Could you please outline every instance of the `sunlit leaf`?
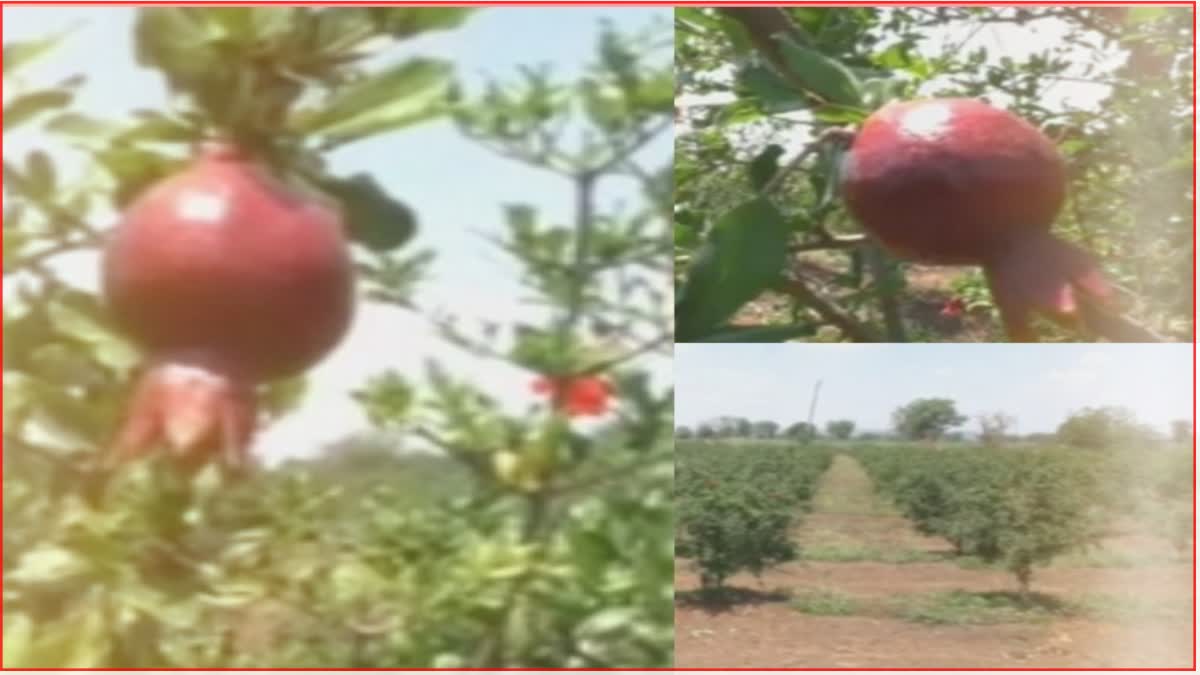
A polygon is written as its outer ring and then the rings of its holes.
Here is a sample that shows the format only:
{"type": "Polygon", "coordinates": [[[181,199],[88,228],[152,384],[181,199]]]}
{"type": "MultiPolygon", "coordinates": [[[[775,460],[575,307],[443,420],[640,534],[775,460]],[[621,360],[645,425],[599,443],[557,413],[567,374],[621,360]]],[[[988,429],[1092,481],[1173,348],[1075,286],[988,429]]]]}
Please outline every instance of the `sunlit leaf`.
{"type": "Polygon", "coordinates": [[[303,111],[292,118],[291,125],[295,131],[320,135],[333,143],[344,143],[382,132],[394,130],[430,119],[445,112],[445,101],[451,87],[452,67],[446,62],[428,59],[413,59],[375,74],[340,90],[317,110],[303,111]]]}

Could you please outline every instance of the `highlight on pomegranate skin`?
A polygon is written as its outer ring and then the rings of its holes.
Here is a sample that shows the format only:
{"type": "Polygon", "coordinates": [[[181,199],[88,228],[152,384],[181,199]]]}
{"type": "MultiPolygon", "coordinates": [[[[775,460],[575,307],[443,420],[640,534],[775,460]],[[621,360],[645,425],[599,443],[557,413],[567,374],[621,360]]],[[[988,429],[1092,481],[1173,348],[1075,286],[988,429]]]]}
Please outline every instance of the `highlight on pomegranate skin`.
{"type": "Polygon", "coordinates": [[[982,265],[1011,339],[1036,340],[1028,322],[1038,312],[1067,325],[1078,324],[1082,300],[1110,303],[1112,294],[1090,254],[1049,234],[1066,196],[1065,165],[1053,143],[1035,127],[1013,114],[972,99],[935,99],[888,104],[866,120],[847,154],[842,173],[843,194],[849,211],[883,246],[900,258],[929,264],[982,265]]]}
{"type": "MultiPolygon", "coordinates": [[[[148,353],[152,363],[134,397],[119,444],[126,456],[163,442],[179,452],[203,445],[205,435],[198,431],[174,433],[172,429],[216,428],[247,416],[246,393],[263,381],[299,374],[316,363],[336,345],[348,329],[354,306],[352,265],[339,213],[323,200],[290,187],[232,145],[217,143],[205,146],[191,166],[151,187],[126,210],[106,249],[103,264],[103,290],[118,325],[148,353]]],[[[236,432],[222,432],[224,441],[246,447],[251,433],[237,421],[236,432]]]]}

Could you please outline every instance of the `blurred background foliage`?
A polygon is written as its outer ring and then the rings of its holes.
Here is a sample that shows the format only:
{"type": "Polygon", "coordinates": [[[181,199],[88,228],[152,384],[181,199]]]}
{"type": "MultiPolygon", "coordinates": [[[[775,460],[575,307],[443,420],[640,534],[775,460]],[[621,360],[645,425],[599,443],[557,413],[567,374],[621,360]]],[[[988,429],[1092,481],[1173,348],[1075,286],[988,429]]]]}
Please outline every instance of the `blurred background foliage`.
{"type": "MultiPolygon", "coordinates": [[[[71,38],[69,33],[5,45],[5,132],[33,129],[66,141],[87,171],[70,180],[46,151],[4,157],[4,666],[9,667],[664,667],[672,662],[671,392],[653,389],[639,359],[669,347],[667,213],[671,168],[638,152],[671,126],[670,26],[656,23],[632,34],[603,26],[592,69],[575,82],[532,68],[493,83],[483,97],[467,98],[456,84],[452,61],[424,56],[388,63],[387,48],[433,30],[455,30],[474,13],[462,8],[139,8],[133,41],[140,64],[158,70],[173,95],[168,109],[137,111],[126,119],[99,119],[72,103],[94,72],[51,83],[24,78],[22,68],[71,38]],[[419,216],[368,174],[336,175],[324,153],[436,118],[454,119],[463,133],[509,158],[556,172],[581,206],[571,223],[545,222],[531,203],[495,206],[509,233],[495,243],[521,265],[531,301],[546,309],[544,324],[474,325],[474,317],[428,317],[454,344],[527,370],[531,384],[540,378],[598,378],[611,385],[607,416],[589,428],[567,417],[559,400],[542,400],[518,416],[505,414],[494,397],[431,362],[423,379],[387,370],[367,380],[354,395],[375,430],[238,482],[209,467],[188,474],[159,456],[109,472],[97,461],[117,424],[140,354],[114,329],[100,298],[65,283],[56,264],[64,255],[98,249],[107,233],[97,223],[185,161],[195,141],[216,134],[230,135],[268,161],[276,173],[339,201],[350,229],[364,298],[410,309],[433,251],[410,250],[419,216]],[[596,197],[613,175],[638,180],[645,199],[617,210],[596,197]]],[[[307,392],[303,378],[263,387],[263,425],[289,413],[307,392]]]]}

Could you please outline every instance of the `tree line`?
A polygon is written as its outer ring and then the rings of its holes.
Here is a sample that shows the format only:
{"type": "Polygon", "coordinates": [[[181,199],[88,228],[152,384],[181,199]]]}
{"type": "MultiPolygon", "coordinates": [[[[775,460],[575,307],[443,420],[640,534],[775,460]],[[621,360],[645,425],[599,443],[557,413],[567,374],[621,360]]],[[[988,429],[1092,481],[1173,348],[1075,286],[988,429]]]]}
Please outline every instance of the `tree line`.
{"type": "Polygon", "coordinates": [[[972,419],[959,412],[956,402],[946,398],[920,398],[893,410],[891,430],[885,431],[861,431],[854,420],[838,419],[826,421],[822,429],[812,422],[802,421],[785,426],[771,420],[754,420],[737,416],[724,416],[692,426],[678,426],[675,432],[676,439],[776,439],[805,442],[821,439],[874,441],[895,440],[930,442],[961,442],[973,439],[985,445],[998,445],[1012,442],[1053,443],[1082,448],[1107,448],[1136,444],[1157,443],[1186,444],[1191,442],[1195,431],[1192,421],[1180,419],[1171,423],[1169,432],[1166,436],[1139,420],[1131,410],[1117,406],[1086,407],[1072,413],[1052,432],[1016,434],[1017,418],[1000,411],[981,413],[974,417],[976,427],[973,432],[963,428],[972,419]]]}

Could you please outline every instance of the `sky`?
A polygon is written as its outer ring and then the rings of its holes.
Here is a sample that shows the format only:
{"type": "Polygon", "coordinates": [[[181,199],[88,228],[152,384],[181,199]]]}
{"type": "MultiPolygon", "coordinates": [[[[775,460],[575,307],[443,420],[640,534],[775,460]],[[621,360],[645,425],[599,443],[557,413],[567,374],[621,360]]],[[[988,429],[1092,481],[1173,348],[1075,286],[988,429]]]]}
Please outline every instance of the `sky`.
{"type": "Polygon", "coordinates": [[[815,383],[822,382],[815,419],[819,427],[831,419],[852,419],[860,430],[884,431],[891,428],[891,412],[915,399],[933,397],[954,399],[960,413],[972,418],[963,428],[973,432],[978,414],[1002,412],[1017,418],[1016,433],[1053,432],[1070,413],[1086,407],[1122,406],[1131,410],[1140,421],[1166,433],[1172,420],[1193,418],[1192,344],[780,344],[683,344],[675,346],[676,424],[690,426],[725,415],[772,421],[785,425],[806,420],[815,383]]]}
{"type": "MultiPolygon", "coordinates": [[[[333,171],[345,174],[367,171],[416,211],[422,225],[412,249],[431,248],[439,255],[431,278],[419,286],[415,300],[423,310],[453,312],[469,322],[488,319],[506,323],[533,316],[531,308],[521,304],[516,265],[484,239],[501,231],[503,204],[523,201],[537,206],[549,221],[567,222],[572,212],[571,186],[564,178],[504,160],[462,137],[449,122],[436,121],[340,149],[329,156],[333,171]]],[[[442,342],[421,316],[388,307],[362,305],[348,338],[310,374],[310,392],[299,409],[260,436],[254,451],[269,462],[309,454],[326,444],[367,428],[364,416],[348,395],[371,375],[391,368],[420,381],[426,359],[435,358],[452,372],[469,377],[512,410],[522,410],[531,400],[529,374],[502,363],[478,359],[442,342]]],[[[502,8],[479,10],[460,29],[428,34],[388,52],[397,60],[418,54],[452,60],[468,91],[477,90],[487,75],[502,79],[516,75],[518,66],[548,63],[564,78],[580,73],[593,57],[602,19],[634,31],[657,19],[670,31],[671,8],[572,8],[502,8]]],[[[79,27],[60,49],[25,70],[33,82],[51,82],[79,72],[89,76],[76,109],[98,117],[118,118],[136,108],[163,108],[167,96],[160,75],[133,63],[130,35],[132,8],[4,7],[4,42],[40,37],[77,23],[79,27]]],[[[84,169],[45,138],[22,130],[5,136],[4,158],[21,157],[30,149],[44,146],[67,167],[66,175],[84,169]]],[[[96,288],[96,255],[84,254],[65,260],[60,267],[69,280],[84,288],[96,288]]],[[[615,180],[600,185],[599,205],[639,203],[633,185],[615,180]]],[[[647,166],[658,167],[671,160],[672,138],[668,132],[641,153],[647,166]]],[[[659,386],[670,385],[670,358],[642,359],[659,386]]]]}

